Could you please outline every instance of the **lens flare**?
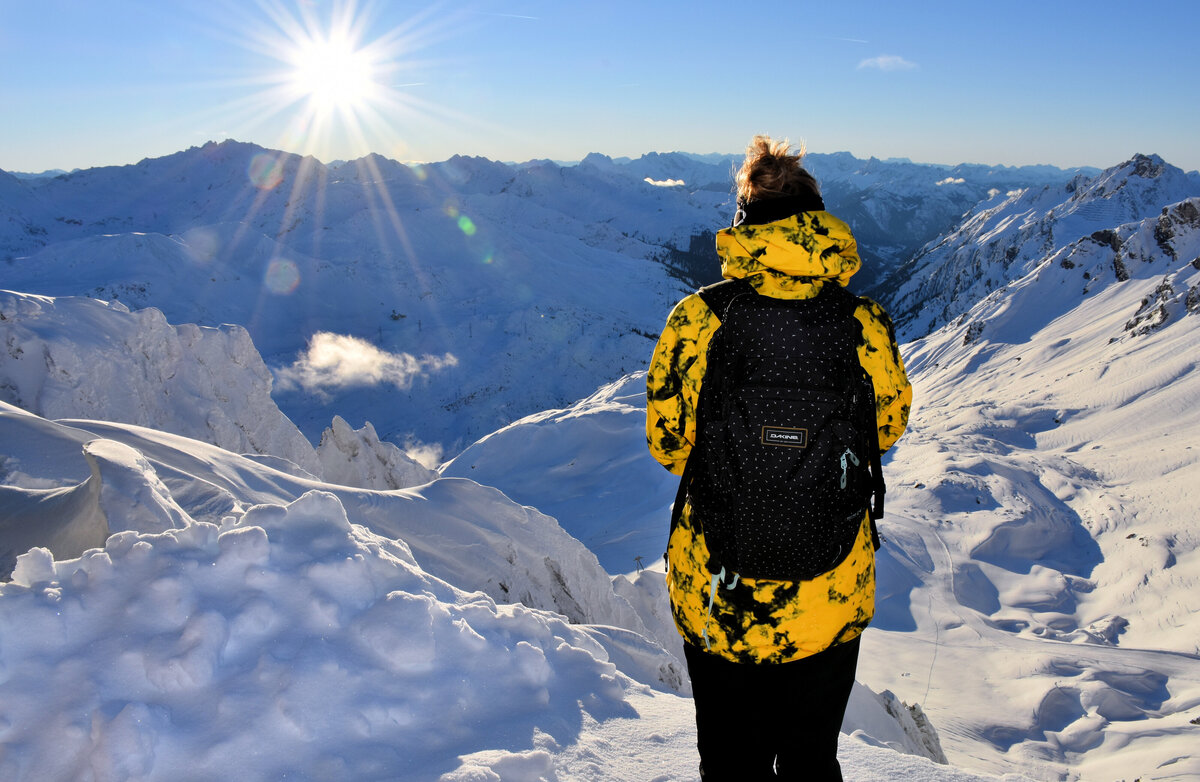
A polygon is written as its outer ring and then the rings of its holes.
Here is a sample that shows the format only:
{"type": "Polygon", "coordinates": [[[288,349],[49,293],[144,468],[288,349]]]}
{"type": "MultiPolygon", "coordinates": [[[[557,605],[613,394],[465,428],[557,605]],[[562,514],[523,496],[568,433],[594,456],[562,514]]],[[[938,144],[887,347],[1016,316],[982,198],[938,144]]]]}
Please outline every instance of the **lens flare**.
{"type": "MultiPolygon", "coordinates": [[[[256,156],[247,163],[244,182],[256,190],[248,201],[242,227],[232,241],[278,215],[278,238],[287,235],[310,211],[320,224],[328,204],[324,188],[333,181],[357,182],[368,193],[369,219],[379,241],[408,265],[396,264],[396,278],[428,287],[429,276],[374,153],[389,149],[399,156],[416,158],[416,140],[438,125],[453,130],[480,123],[476,117],[449,110],[426,97],[426,75],[440,77],[440,64],[419,57],[421,50],[459,35],[478,19],[470,10],[438,4],[413,14],[410,4],[362,0],[220,0],[202,5],[216,36],[240,46],[246,53],[219,65],[230,74],[214,83],[233,90],[231,99],[213,116],[195,118],[232,129],[221,136],[261,137],[265,131],[278,140],[264,145],[283,152],[256,156]],[[325,167],[332,161],[353,161],[353,169],[325,167]]],[[[295,293],[302,281],[302,269],[293,262],[278,257],[262,268],[262,301],[295,293]]],[[[439,172],[420,165],[412,170],[417,182],[437,181],[439,172]]],[[[477,226],[467,219],[459,228],[469,235],[477,226]]],[[[435,312],[438,328],[446,328],[435,312]]],[[[450,218],[458,223],[457,209],[450,218]]]]}
{"type": "Polygon", "coordinates": [[[208,229],[198,228],[188,231],[184,236],[184,248],[189,258],[195,263],[202,266],[206,266],[212,263],[217,256],[221,248],[221,243],[216,233],[208,229]]]}
{"type": "Polygon", "coordinates": [[[248,167],[248,179],[258,188],[264,190],[274,189],[282,180],[284,176],[283,165],[279,158],[268,152],[261,152],[252,157],[248,167]]]}
{"type": "Polygon", "coordinates": [[[270,262],[264,275],[264,284],[268,291],[276,295],[289,295],[295,291],[299,284],[301,276],[297,265],[289,260],[276,258],[270,262]]]}
{"type": "Polygon", "coordinates": [[[457,220],[457,224],[460,230],[467,236],[474,236],[477,231],[477,227],[470,218],[462,214],[457,220]]]}

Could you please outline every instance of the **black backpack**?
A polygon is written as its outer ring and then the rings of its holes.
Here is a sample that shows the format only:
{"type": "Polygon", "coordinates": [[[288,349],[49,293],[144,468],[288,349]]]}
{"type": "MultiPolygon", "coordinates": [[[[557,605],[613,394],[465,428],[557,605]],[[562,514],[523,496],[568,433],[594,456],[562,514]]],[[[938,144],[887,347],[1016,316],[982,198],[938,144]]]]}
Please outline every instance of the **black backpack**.
{"type": "Polygon", "coordinates": [[[872,381],[859,362],[857,349],[862,339],[861,323],[853,316],[860,299],[830,280],[815,298],[789,301],[757,294],[747,280],[728,280],[698,291],[720,322],[707,349],[706,368],[697,405],[697,440],[687,462],[673,510],[672,530],[686,501],[691,504],[693,523],[704,535],[710,557],[707,567],[713,573],[793,581],[810,579],[839,565],[850,553],[866,512],[870,512],[873,544],[879,546],[874,520],[882,516],[884,492],[872,381]]]}

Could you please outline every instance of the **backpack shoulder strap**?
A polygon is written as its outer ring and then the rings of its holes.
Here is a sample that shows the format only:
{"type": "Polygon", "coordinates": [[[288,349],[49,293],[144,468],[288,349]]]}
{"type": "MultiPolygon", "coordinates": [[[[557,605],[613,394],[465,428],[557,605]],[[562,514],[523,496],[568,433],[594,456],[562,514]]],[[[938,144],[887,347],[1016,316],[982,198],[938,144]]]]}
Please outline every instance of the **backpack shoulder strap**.
{"type": "Polygon", "coordinates": [[[719,320],[724,322],[730,306],[735,298],[746,293],[754,293],[753,287],[747,279],[743,278],[729,279],[699,289],[697,293],[719,320]]]}
{"type": "Polygon", "coordinates": [[[847,317],[853,317],[859,305],[863,303],[862,299],[847,288],[832,280],[825,283],[820,294],[835,297],[844,313],[847,317]]]}
{"type": "MultiPolygon", "coordinates": [[[[870,432],[867,443],[872,481],[873,504],[870,509],[870,523],[873,546],[877,551],[880,547],[881,543],[876,523],[884,514],[884,501],[886,486],[882,473],[881,454],[879,447],[877,425],[875,419],[875,403],[872,378],[864,369],[862,372],[868,395],[870,420],[863,423],[865,431],[870,432]]],[[[855,316],[858,307],[867,301],[842,286],[833,284],[836,291],[830,291],[838,296],[846,317],[852,321],[856,327],[861,328],[855,316]]]]}
{"type": "MultiPolygon", "coordinates": [[[[699,289],[697,293],[721,323],[724,321],[734,300],[744,294],[755,294],[753,287],[745,278],[725,280],[699,289]]],[[[668,541],[677,526],[686,501],[690,482],[697,463],[701,457],[698,452],[700,447],[697,443],[685,463],[685,468],[680,480],[672,512],[668,541]]]]}

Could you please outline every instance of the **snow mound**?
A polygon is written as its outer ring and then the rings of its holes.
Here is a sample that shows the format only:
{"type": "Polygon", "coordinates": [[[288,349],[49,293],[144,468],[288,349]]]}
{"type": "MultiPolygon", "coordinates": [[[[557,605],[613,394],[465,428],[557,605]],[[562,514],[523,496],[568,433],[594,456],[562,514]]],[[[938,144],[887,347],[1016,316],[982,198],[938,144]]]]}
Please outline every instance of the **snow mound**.
{"type": "Polygon", "coordinates": [[[5,751],[0,760],[0,776],[6,779],[233,778],[249,780],[308,779],[435,779],[454,770],[454,756],[486,749],[529,751],[535,724],[562,745],[576,738],[584,713],[596,719],[632,713],[625,692],[638,687],[616,670],[598,637],[558,616],[520,606],[499,606],[483,595],[463,592],[421,571],[407,547],[351,524],[336,496],[316,490],[285,506],[257,506],[219,525],[199,523],[154,534],[122,532],[76,559],[55,562],[47,550],[37,548],[19,558],[12,583],[0,586],[0,663],[5,751]]]}

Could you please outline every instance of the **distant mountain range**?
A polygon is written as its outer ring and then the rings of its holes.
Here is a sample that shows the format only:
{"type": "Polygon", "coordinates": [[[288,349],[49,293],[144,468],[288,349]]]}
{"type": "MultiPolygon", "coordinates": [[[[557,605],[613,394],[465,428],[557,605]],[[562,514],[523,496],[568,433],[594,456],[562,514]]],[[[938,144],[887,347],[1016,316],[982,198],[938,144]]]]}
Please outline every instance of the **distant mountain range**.
{"type": "MultiPolygon", "coordinates": [[[[414,168],[375,155],[334,165],[227,140],[132,165],[84,170],[47,178],[22,179],[0,172],[0,254],[5,288],[54,295],[82,295],[160,309],[171,323],[243,324],[277,378],[274,395],[288,415],[314,443],[339,410],[362,410],[385,441],[452,454],[487,432],[530,412],[564,405],[643,365],[667,312],[682,292],[719,278],[711,234],[729,221],[734,157],[652,153],[631,161],[591,155],[572,167],[540,160],[511,165],[463,157],[414,168]],[[364,350],[393,370],[378,378],[354,371],[364,350]]],[[[922,246],[956,226],[961,215],[990,194],[1021,188],[1061,187],[1086,173],[1042,167],[929,166],[902,161],[861,160],[841,153],[808,156],[808,165],[822,181],[828,208],[853,224],[866,264],[855,286],[888,300],[882,281],[922,246]]]]}

